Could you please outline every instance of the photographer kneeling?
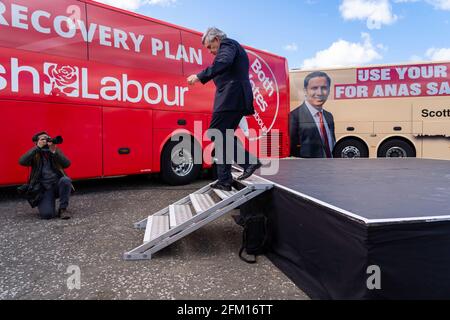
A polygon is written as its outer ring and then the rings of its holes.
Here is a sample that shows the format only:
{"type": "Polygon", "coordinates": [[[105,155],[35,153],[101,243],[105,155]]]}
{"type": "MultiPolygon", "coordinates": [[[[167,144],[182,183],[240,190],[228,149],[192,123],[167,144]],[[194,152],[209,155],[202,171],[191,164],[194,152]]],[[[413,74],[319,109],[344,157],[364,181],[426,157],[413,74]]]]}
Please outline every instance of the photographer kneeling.
{"type": "Polygon", "coordinates": [[[37,144],[20,158],[19,164],[23,166],[31,167],[31,171],[28,184],[19,188],[26,196],[28,201],[33,208],[37,206],[41,219],[51,219],[57,217],[64,219],[71,219],[67,212],[72,185],[70,178],[66,176],[64,170],[70,166],[70,161],[56,145],[62,143],[62,137],[51,139],[46,132],[40,132],[33,136],[32,141],[37,144]],[[60,201],[59,210],[55,212],[55,200],[59,197],[60,201]]]}

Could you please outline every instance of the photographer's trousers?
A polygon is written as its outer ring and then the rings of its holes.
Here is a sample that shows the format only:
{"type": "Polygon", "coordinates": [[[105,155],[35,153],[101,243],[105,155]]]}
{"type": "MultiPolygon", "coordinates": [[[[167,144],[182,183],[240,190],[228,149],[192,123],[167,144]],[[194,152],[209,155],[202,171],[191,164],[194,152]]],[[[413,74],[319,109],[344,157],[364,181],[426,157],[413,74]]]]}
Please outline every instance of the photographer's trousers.
{"type": "Polygon", "coordinates": [[[55,203],[57,198],[59,198],[59,209],[67,209],[69,203],[69,199],[71,191],[71,179],[65,176],[60,178],[58,182],[52,187],[44,192],[43,196],[41,200],[38,205],[39,214],[42,219],[50,219],[55,218],[57,214],[55,208],[56,207],[55,203]]]}

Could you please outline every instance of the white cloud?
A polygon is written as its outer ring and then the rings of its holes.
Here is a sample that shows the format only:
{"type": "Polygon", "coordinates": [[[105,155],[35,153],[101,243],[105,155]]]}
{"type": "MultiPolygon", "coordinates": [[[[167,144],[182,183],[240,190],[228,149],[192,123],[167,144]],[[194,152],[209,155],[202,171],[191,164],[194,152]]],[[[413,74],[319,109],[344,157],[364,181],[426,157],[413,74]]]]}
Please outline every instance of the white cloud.
{"type": "Polygon", "coordinates": [[[450,61],[450,48],[431,48],[427,50],[425,55],[430,59],[434,61],[443,61],[445,60],[450,61]]]}
{"type": "Polygon", "coordinates": [[[425,0],[432,5],[437,9],[444,10],[450,10],[450,0],[425,0]]]}
{"type": "Polygon", "coordinates": [[[298,51],[298,45],[296,43],[293,43],[286,45],[282,48],[287,51],[294,52],[298,51]]]}
{"type": "Polygon", "coordinates": [[[304,69],[322,68],[339,67],[360,65],[369,63],[375,60],[378,60],[383,58],[379,51],[385,50],[385,47],[381,45],[374,45],[370,36],[368,33],[362,33],[361,36],[363,41],[356,43],[349,42],[341,39],[335,42],[327,49],[317,52],[315,56],[312,58],[304,60],[302,67],[304,69]]]}
{"type": "Polygon", "coordinates": [[[399,18],[394,14],[393,14],[391,5],[389,0],[343,0],[343,1],[339,8],[342,16],[346,20],[367,20],[367,27],[370,29],[380,29],[382,25],[389,25],[395,22],[399,18]]]}
{"type": "Polygon", "coordinates": [[[140,7],[147,4],[150,5],[156,5],[165,6],[170,5],[176,3],[177,0],[125,0],[127,1],[121,0],[95,0],[95,1],[103,3],[123,9],[128,10],[134,11],[138,9],[140,7]]]}

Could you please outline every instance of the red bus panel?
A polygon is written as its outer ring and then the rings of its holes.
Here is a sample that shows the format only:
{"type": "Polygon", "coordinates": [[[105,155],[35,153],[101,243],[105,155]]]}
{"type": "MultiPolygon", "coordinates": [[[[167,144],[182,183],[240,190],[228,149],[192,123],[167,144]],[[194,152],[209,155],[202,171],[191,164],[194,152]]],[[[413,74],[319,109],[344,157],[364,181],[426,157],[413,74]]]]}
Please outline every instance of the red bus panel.
{"type": "Polygon", "coordinates": [[[85,21],[86,13],[86,5],[82,2],[70,0],[47,1],[3,0],[0,3],[0,45],[4,47],[8,47],[17,49],[81,59],[87,59],[87,44],[84,39],[77,20],[85,21]]]}
{"type": "Polygon", "coordinates": [[[71,166],[66,172],[74,179],[102,177],[102,155],[101,108],[89,106],[75,106],[37,102],[0,100],[0,125],[2,136],[7,138],[6,146],[7,150],[0,159],[0,185],[16,184],[26,182],[28,170],[18,164],[19,157],[33,147],[32,137],[35,133],[45,130],[52,136],[61,135],[65,141],[60,147],[72,162],[71,166]]]}
{"type": "Polygon", "coordinates": [[[123,175],[137,173],[152,173],[152,136],[153,132],[152,127],[152,110],[132,110],[121,108],[103,108],[103,142],[104,146],[103,159],[103,163],[104,167],[103,172],[104,176],[110,176],[123,175]]]}
{"type": "MultiPolygon", "coordinates": [[[[132,68],[123,68],[111,65],[39,54],[10,49],[0,49],[0,96],[9,99],[35,100],[37,99],[52,102],[78,104],[95,104],[101,106],[107,106],[128,108],[159,109],[178,112],[208,112],[210,108],[201,109],[196,102],[200,102],[192,92],[204,93],[206,97],[213,97],[213,92],[206,93],[204,88],[200,87],[194,88],[189,87],[184,76],[155,72],[132,68]]],[[[209,105],[208,101],[201,101],[204,106],[209,105]]]]}
{"type": "MultiPolygon", "coordinates": [[[[88,20],[92,25],[94,23],[98,25],[98,32],[94,33],[93,40],[89,47],[89,60],[103,63],[107,62],[118,66],[161,72],[182,75],[182,58],[178,49],[181,44],[180,31],[173,28],[119,12],[106,10],[98,6],[87,4],[88,20]]],[[[150,77],[153,74],[147,73],[150,77]]]]}
{"type": "Polygon", "coordinates": [[[203,46],[201,42],[202,36],[199,34],[192,33],[184,31],[181,31],[182,44],[188,49],[189,53],[189,59],[183,61],[183,71],[185,76],[188,76],[192,74],[197,74],[212,63],[215,57],[209,53],[207,49],[203,46]],[[196,57],[201,55],[202,64],[198,64],[196,57]]]}

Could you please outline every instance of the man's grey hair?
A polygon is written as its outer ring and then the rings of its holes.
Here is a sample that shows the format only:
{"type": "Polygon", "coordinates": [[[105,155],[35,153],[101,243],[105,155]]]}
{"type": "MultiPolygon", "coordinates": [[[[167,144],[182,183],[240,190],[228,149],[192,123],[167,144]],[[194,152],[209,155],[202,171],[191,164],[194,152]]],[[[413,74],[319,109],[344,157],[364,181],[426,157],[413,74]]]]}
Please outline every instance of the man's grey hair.
{"type": "Polygon", "coordinates": [[[215,27],[211,27],[207,29],[207,31],[203,34],[202,39],[202,44],[204,45],[206,41],[211,42],[216,38],[217,38],[220,40],[227,38],[227,36],[224,32],[219,29],[215,27]]]}

